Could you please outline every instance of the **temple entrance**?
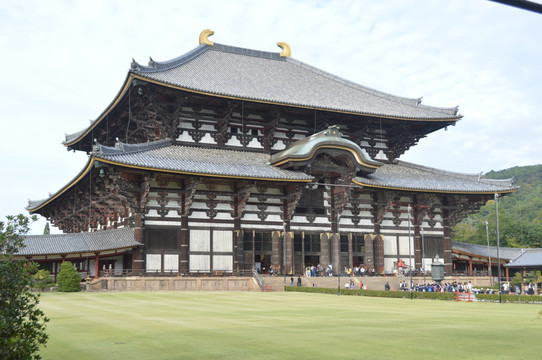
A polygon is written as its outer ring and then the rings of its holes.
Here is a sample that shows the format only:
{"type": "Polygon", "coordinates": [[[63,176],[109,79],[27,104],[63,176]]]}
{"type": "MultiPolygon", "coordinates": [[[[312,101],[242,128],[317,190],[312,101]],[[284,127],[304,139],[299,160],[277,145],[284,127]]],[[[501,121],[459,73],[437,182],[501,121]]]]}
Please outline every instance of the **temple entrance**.
{"type": "Polygon", "coordinates": [[[256,254],[255,257],[255,268],[259,274],[267,274],[269,273],[270,261],[270,256],[256,254]]]}
{"type": "Polygon", "coordinates": [[[306,256],[305,257],[305,266],[308,267],[314,266],[316,267],[319,263],[320,256],[314,255],[308,255],[306,256]]]}

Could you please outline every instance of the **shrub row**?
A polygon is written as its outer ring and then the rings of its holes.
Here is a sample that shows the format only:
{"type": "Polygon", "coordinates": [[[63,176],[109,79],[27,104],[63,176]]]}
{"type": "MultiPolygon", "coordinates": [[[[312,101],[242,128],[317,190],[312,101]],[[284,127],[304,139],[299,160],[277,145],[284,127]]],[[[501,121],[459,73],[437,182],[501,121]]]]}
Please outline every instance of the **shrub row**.
{"type": "MultiPolygon", "coordinates": [[[[340,289],[340,295],[366,296],[373,297],[398,298],[410,298],[410,293],[403,291],[362,290],[354,289],[340,289]]],[[[502,302],[515,303],[542,303],[542,297],[529,295],[505,295],[501,295],[502,302]]],[[[425,292],[413,292],[412,294],[413,298],[418,299],[451,300],[455,300],[455,293],[425,292]]],[[[306,287],[286,286],[285,291],[296,292],[316,293],[337,295],[339,289],[330,288],[306,287]]],[[[475,298],[479,301],[499,302],[499,294],[477,294],[475,298]]]]}
{"type": "MultiPolygon", "coordinates": [[[[378,297],[395,298],[410,298],[410,292],[400,291],[367,290],[349,289],[340,289],[340,294],[344,295],[378,297]]],[[[413,292],[412,294],[413,298],[418,299],[452,300],[456,297],[454,293],[424,292],[413,292]]],[[[285,291],[328,294],[338,294],[338,289],[313,287],[306,287],[286,286],[285,291]]]]}
{"type": "MultiPolygon", "coordinates": [[[[542,303],[542,297],[534,295],[512,295],[506,294],[501,295],[502,302],[517,303],[542,303]]],[[[477,294],[476,296],[477,300],[482,301],[499,302],[499,294],[477,294]]]]}

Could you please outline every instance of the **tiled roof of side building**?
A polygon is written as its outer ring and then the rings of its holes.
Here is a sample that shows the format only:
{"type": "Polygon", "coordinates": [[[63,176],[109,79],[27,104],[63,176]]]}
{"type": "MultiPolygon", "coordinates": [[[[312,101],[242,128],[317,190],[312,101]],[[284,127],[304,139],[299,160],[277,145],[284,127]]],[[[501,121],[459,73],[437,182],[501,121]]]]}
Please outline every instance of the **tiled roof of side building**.
{"type": "Polygon", "coordinates": [[[542,268],[542,249],[538,248],[536,249],[526,249],[521,252],[517,257],[513,258],[511,262],[505,266],[515,268],[542,268]]]}
{"type": "MultiPolygon", "coordinates": [[[[452,241],[452,248],[454,252],[459,252],[471,255],[486,257],[491,256],[491,258],[496,259],[497,257],[497,246],[490,246],[488,251],[488,246],[486,245],[473,244],[461,242],[452,241]]],[[[501,259],[509,260],[513,259],[523,252],[523,250],[519,248],[499,247],[499,255],[501,259]]]]}
{"type": "Polygon", "coordinates": [[[134,229],[130,228],[120,228],[122,229],[105,230],[94,232],[59,234],[37,235],[29,235],[24,238],[24,248],[20,249],[16,255],[25,256],[45,255],[54,254],[67,254],[93,252],[122,249],[131,248],[142,245],[134,240],[134,229]]]}
{"type": "Polygon", "coordinates": [[[484,179],[481,175],[475,174],[465,174],[441,170],[401,161],[396,164],[385,164],[377,169],[373,174],[368,174],[362,177],[359,176],[354,178],[354,182],[360,185],[371,187],[405,190],[450,193],[501,193],[516,191],[519,187],[512,184],[513,179],[500,180],[484,179]]]}
{"type": "Polygon", "coordinates": [[[279,53],[266,52],[223,45],[216,43],[212,46],[203,44],[186,54],[170,61],[160,62],[152,60],[148,67],[132,62],[132,72],[144,78],[198,92],[220,96],[295,106],[305,107],[360,114],[406,119],[456,120],[461,117],[457,112],[457,107],[451,108],[434,107],[422,105],[420,98],[403,98],[369,88],[331,74],[289,57],[281,57],[279,53]]]}

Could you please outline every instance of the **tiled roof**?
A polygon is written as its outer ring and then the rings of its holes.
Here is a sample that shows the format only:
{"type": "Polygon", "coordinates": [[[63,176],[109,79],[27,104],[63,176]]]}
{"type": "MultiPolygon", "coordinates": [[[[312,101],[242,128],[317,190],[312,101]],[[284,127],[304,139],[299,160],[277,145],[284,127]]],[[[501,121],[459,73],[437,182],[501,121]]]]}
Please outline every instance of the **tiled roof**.
{"type": "MultiPolygon", "coordinates": [[[[60,195],[82,178],[92,169],[95,160],[123,166],[169,172],[206,176],[300,182],[309,182],[314,178],[302,172],[286,170],[271,165],[271,156],[265,153],[224,149],[207,148],[192,146],[174,145],[170,139],[164,139],[159,141],[140,144],[127,144],[119,143],[114,147],[107,147],[99,144],[95,145],[92,157],[84,168],[73,180],[47,199],[38,201],[30,201],[26,209],[31,213],[60,195]]],[[[394,164],[383,164],[372,174],[353,178],[354,183],[363,186],[389,189],[449,193],[503,193],[515,191],[518,187],[512,185],[512,179],[500,180],[485,179],[479,175],[464,174],[435,169],[401,161],[394,164]]]]}
{"type": "Polygon", "coordinates": [[[518,187],[512,185],[512,179],[501,180],[485,179],[480,175],[466,174],[446,171],[401,161],[396,164],[385,164],[377,169],[374,173],[354,178],[355,183],[372,187],[421,191],[459,193],[495,193],[515,191],[518,187]]]}
{"type": "Polygon", "coordinates": [[[456,120],[461,117],[457,112],[457,108],[444,108],[421,105],[421,99],[400,97],[366,87],[331,74],[289,57],[280,57],[279,53],[266,52],[223,45],[216,43],[212,46],[203,44],[186,54],[175,59],[163,62],[151,61],[149,67],[133,62],[131,71],[135,74],[155,81],[194,91],[220,96],[297,106],[360,114],[409,119],[429,119],[456,120]]]}
{"type": "Polygon", "coordinates": [[[243,151],[174,145],[168,140],[163,140],[158,142],[134,145],[118,144],[115,148],[98,145],[98,150],[93,154],[96,159],[123,165],[176,172],[213,176],[290,181],[310,181],[312,177],[304,173],[285,170],[269,165],[270,155],[262,153],[243,151]]]}
{"type": "Polygon", "coordinates": [[[91,252],[130,248],[142,245],[134,240],[134,229],[130,228],[120,228],[122,229],[105,230],[94,232],[60,234],[38,235],[30,235],[25,237],[24,241],[25,247],[18,251],[17,255],[26,256],[40,255],[67,254],[91,252]]]}
{"type": "MultiPolygon", "coordinates": [[[[483,257],[488,257],[488,253],[492,259],[497,259],[497,247],[493,246],[489,246],[489,254],[487,245],[482,245],[459,242],[452,241],[452,251],[462,252],[467,254],[480,256],[483,257]]],[[[499,247],[499,255],[501,259],[508,260],[514,259],[519,254],[524,250],[517,248],[499,247]]]]}
{"type": "Polygon", "coordinates": [[[542,268],[542,249],[526,249],[516,257],[512,259],[511,263],[510,263],[505,266],[513,268],[519,267],[523,267],[530,268],[535,267],[542,268]]]}

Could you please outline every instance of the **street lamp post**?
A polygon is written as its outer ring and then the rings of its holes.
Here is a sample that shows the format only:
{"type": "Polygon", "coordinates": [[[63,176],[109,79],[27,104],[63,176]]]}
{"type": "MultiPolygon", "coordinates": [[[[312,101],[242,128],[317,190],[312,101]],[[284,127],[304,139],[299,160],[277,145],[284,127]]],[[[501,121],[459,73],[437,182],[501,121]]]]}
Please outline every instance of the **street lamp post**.
{"type": "Polygon", "coordinates": [[[488,268],[488,273],[490,280],[490,286],[494,285],[493,284],[492,274],[491,263],[491,258],[490,247],[489,238],[488,225],[488,221],[485,221],[486,231],[487,242],[488,250],[488,263],[489,261],[488,268]]]}
{"type": "Polygon", "coordinates": [[[420,265],[422,265],[424,280],[424,287],[426,282],[425,276],[426,278],[426,272],[424,260],[425,256],[424,249],[424,228],[422,225],[421,229],[421,233],[422,249],[422,261],[421,259],[422,264],[420,265]]]}
{"type": "Polygon", "coordinates": [[[409,287],[410,289],[411,301],[413,298],[413,293],[412,272],[413,272],[412,265],[412,261],[411,240],[411,208],[409,203],[408,208],[408,232],[409,252],[409,260],[410,272],[409,270],[410,276],[410,283],[409,287]]]}
{"type": "Polygon", "coordinates": [[[497,255],[498,277],[498,284],[499,302],[502,303],[501,288],[501,269],[500,256],[499,249],[500,245],[499,234],[499,228],[498,207],[498,196],[499,196],[496,192],[494,195],[495,204],[496,220],[496,229],[497,251],[497,255]]]}

